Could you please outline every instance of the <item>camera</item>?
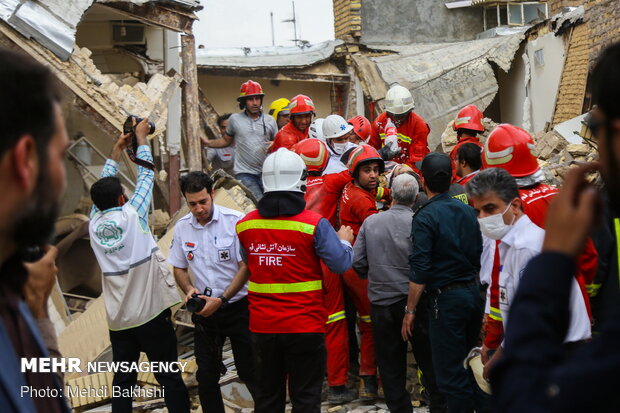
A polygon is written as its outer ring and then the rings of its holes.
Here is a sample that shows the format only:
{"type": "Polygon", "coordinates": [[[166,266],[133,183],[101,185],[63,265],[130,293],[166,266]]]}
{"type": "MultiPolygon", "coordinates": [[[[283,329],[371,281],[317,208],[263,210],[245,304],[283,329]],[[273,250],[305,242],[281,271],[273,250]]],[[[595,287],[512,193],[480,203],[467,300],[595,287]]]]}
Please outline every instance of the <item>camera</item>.
{"type": "Polygon", "coordinates": [[[193,293],[191,298],[187,301],[186,306],[187,310],[193,313],[200,312],[204,307],[207,301],[199,297],[197,293],[193,293]]]}
{"type": "MultiPolygon", "coordinates": [[[[133,122],[134,118],[135,120],[135,125],[139,124],[139,123],[144,119],[134,115],[129,115],[125,121],[123,125],[123,132],[124,134],[133,133],[135,132],[135,128],[133,122]]],[[[148,133],[149,135],[154,133],[155,131],[155,123],[149,120],[148,123],[150,128],[148,133]]]]}
{"type": "MultiPolygon", "coordinates": [[[[193,293],[191,298],[187,301],[186,305],[186,309],[192,313],[200,312],[204,307],[207,301],[201,298],[200,298],[198,293],[193,293]]],[[[212,291],[211,287],[206,287],[203,294],[208,297],[211,297],[212,291]]]]}

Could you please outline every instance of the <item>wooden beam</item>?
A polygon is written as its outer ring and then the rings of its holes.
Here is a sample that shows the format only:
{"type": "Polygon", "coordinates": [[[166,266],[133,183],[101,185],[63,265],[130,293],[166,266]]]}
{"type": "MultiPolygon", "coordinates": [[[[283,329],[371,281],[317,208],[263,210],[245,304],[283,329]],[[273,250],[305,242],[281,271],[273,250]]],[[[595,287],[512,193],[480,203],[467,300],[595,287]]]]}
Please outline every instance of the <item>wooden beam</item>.
{"type": "Polygon", "coordinates": [[[218,114],[217,112],[203,92],[199,87],[199,97],[200,111],[201,125],[205,132],[207,138],[216,138],[220,137],[219,126],[217,122],[218,114]]]}
{"type": "Polygon", "coordinates": [[[187,150],[185,154],[187,165],[190,171],[198,171],[202,170],[201,154],[200,129],[199,100],[196,62],[195,39],[193,35],[181,35],[181,41],[182,49],[181,53],[182,65],[182,72],[185,82],[182,88],[182,135],[186,143],[187,150]]]}
{"type": "Polygon", "coordinates": [[[350,76],[346,74],[307,73],[299,72],[294,69],[262,69],[231,67],[220,67],[198,66],[198,72],[201,74],[219,76],[230,76],[235,77],[252,75],[252,77],[272,80],[289,81],[307,81],[333,83],[339,83],[348,84],[350,81],[350,76]]]}
{"type": "Polygon", "coordinates": [[[180,155],[178,154],[176,155],[170,155],[168,165],[169,168],[168,173],[169,199],[169,215],[172,217],[181,207],[181,195],[179,183],[180,173],[180,155]]]}
{"type": "Polygon", "coordinates": [[[116,3],[101,4],[102,6],[107,7],[127,13],[133,18],[150,25],[154,25],[174,31],[188,34],[192,34],[192,28],[193,22],[198,18],[192,13],[187,13],[175,9],[152,3],[147,3],[143,5],[138,5],[126,2],[114,2],[116,3]]]}

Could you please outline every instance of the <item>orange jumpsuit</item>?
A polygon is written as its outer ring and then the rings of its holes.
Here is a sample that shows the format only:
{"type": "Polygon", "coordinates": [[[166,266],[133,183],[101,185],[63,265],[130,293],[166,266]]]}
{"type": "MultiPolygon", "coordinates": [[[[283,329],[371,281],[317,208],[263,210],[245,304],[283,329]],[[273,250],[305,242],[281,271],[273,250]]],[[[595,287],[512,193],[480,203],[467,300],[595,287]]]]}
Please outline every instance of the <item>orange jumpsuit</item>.
{"type": "MultiPolygon", "coordinates": [[[[321,262],[323,275],[324,305],[328,315],[326,326],[325,338],[327,353],[327,373],[329,386],[337,386],[346,385],[348,380],[349,358],[349,350],[348,333],[345,313],[342,280],[341,276],[330,271],[325,264],[321,262]]],[[[336,211],[344,186],[352,180],[348,170],[339,173],[320,176],[308,176],[305,198],[307,209],[317,213],[329,220],[331,224],[335,227],[337,216],[336,211]]]]}
{"type": "MultiPolygon", "coordinates": [[[[360,359],[360,375],[376,375],[377,371],[375,357],[370,314],[370,302],[368,298],[368,279],[360,279],[352,268],[343,275],[345,285],[349,292],[355,305],[359,317],[358,326],[361,334],[360,359]]],[[[341,225],[347,225],[352,228],[355,236],[359,233],[363,221],[369,216],[378,212],[374,194],[356,186],[351,182],[346,185],[341,199],[339,215],[341,225]]]]}

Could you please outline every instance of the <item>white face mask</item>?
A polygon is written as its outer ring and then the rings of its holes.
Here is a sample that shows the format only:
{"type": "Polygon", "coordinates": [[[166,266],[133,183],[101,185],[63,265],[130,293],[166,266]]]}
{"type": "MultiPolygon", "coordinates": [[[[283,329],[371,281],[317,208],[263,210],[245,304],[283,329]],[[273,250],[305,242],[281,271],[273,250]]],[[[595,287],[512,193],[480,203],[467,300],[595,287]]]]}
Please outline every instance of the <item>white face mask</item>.
{"type": "Polygon", "coordinates": [[[348,144],[348,142],[340,143],[333,142],[331,146],[332,146],[332,150],[333,150],[335,154],[339,155],[343,155],[347,148],[348,144]]]}
{"type": "Polygon", "coordinates": [[[483,218],[479,218],[478,220],[482,234],[491,239],[496,240],[501,240],[508,232],[511,228],[514,222],[515,217],[514,215],[511,225],[506,225],[503,219],[503,215],[510,209],[511,205],[510,203],[505,211],[501,213],[496,214],[483,218]]]}

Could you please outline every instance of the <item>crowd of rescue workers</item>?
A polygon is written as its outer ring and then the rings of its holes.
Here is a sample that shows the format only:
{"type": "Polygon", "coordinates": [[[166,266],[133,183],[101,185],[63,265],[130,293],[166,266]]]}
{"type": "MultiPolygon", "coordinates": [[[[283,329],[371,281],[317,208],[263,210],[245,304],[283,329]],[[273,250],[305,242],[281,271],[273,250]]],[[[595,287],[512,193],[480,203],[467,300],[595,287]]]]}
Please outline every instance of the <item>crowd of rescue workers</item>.
{"type": "MultiPolygon", "coordinates": [[[[601,164],[576,165],[567,172],[561,189],[548,185],[534,153],[534,143],[528,131],[503,123],[486,132],[481,111],[471,104],[460,109],[452,125],[459,141],[449,154],[428,150],[429,125],[414,110],[414,98],[407,88],[394,84],[386,93],[383,112],[372,122],[360,115],[347,120],[335,114],[316,120],[313,99],[303,95],[274,101],[267,114],[262,111],[265,96],[259,82],[245,81],[237,99],[241,112],[219,118],[221,137],[203,140],[212,169],[225,169],[241,183],[257,208],[246,214],[216,203],[213,177],[201,170],[182,174],[178,185],[190,211],[176,221],[168,258],[161,252],[148,224],[155,179],[147,119],[136,121],[117,140],[98,180],[89,188],[93,204],[88,227],[91,246],[102,272],[103,296],[114,362],[137,363],[143,351],[151,362],[177,362],[180,354],[171,311],[182,303],[192,313],[197,390],[203,412],[230,412],[219,384],[228,367],[223,362],[224,344],[229,338],[237,374],[250,393],[255,413],[284,413],[290,400],[293,413],[341,412],[347,402],[383,400],[391,413],[413,413],[414,398],[433,412],[619,412],[620,395],[616,390],[620,340],[618,245],[620,206],[620,47],[619,43],[604,51],[590,77],[594,107],[583,120],[597,141],[601,164]],[[130,145],[138,166],[135,188],[129,197],[118,175],[122,155],[130,145]],[[599,169],[605,192],[585,178],[599,169]],[[412,395],[411,382],[420,383],[412,395]]],[[[48,244],[65,187],[63,159],[68,140],[54,74],[29,57],[0,48],[0,114],[5,115],[0,180],[6,188],[0,241],[5,248],[0,275],[0,344],[3,367],[0,371],[0,410],[10,412],[69,412],[65,398],[19,396],[20,388],[63,390],[63,380],[50,372],[19,372],[19,359],[60,355],[47,308],[56,275],[56,249],[48,244]],[[45,254],[38,260],[26,257],[33,244],[45,254]]],[[[170,413],[187,413],[193,408],[181,372],[155,372],[170,413]]],[[[138,375],[130,371],[116,371],[112,383],[121,396],[112,398],[113,413],[131,412],[138,375]]]]}

